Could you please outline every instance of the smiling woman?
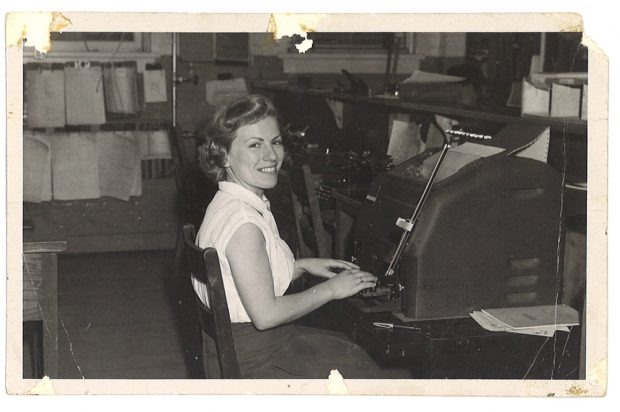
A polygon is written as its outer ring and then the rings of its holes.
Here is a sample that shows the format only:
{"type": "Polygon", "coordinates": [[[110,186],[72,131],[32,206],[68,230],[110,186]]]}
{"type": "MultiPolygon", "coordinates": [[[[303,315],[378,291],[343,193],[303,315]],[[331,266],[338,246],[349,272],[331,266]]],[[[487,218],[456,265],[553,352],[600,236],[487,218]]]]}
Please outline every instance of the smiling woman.
{"type": "Polygon", "coordinates": [[[227,158],[228,174],[231,180],[245,187],[259,196],[263,196],[263,190],[273,188],[277,183],[277,178],[284,156],[284,149],[282,139],[276,119],[272,117],[267,117],[255,123],[242,126],[237,131],[236,138],[232,143],[227,158]]]}
{"type": "MultiPolygon", "coordinates": [[[[345,298],[374,285],[377,278],[351,263],[332,259],[301,259],[296,261],[286,243],[281,239],[264,190],[275,187],[284,156],[284,151],[275,109],[270,101],[260,96],[249,96],[226,106],[219,111],[206,131],[206,143],[199,148],[199,160],[204,172],[219,184],[219,190],[208,207],[197,237],[197,244],[203,248],[212,247],[218,251],[239,366],[243,378],[327,378],[331,370],[337,368],[345,377],[366,378],[404,377],[401,371],[384,371],[359,347],[351,342],[343,334],[296,326],[292,322],[332,300],[345,298]],[[291,281],[305,273],[324,278],[323,282],[303,292],[285,295],[291,281]]],[[[220,377],[213,340],[203,333],[203,352],[208,378],[220,377]]],[[[209,305],[205,286],[192,279],[194,289],[204,303],[209,305]]]]}

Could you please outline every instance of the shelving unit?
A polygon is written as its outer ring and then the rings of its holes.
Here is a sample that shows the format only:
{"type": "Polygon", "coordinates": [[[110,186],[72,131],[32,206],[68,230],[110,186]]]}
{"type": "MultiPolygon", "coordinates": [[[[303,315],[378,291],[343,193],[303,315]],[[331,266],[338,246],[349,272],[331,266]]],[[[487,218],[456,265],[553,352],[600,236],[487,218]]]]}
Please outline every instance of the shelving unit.
{"type": "MultiPolygon", "coordinates": [[[[31,241],[65,240],[67,244],[66,253],[84,253],[141,250],[174,249],[178,224],[177,201],[177,190],[171,160],[167,161],[170,167],[166,167],[167,173],[162,170],[155,174],[145,173],[155,160],[142,160],[142,195],[130,197],[128,201],[107,197],[92,199],[59,201],[55,200],[38,203],[25,203],[24,208],[33,224],[33,228],[25,231],[23,235],[31,241]]],[[[171,103],[169,98],[167,102],[141,104],[139,112],[134,115],[122,114],[107,115],[105,124],[98,125],[67,126],[54,128],[28,128],[25,121],[23,129],[40,133],[132,131],[145,130],[168,130],[170,126],[171,103]]],[[[136,66],[139,96],[143,94],[141,77],[147,64],[161,64],[161,55],[153,53],[119,53],[110,58],[110,53],[51,52],[44,61],[25,58],[24,63],[25,73],[38,65],[42,67],[57,66],[73,61],[88,61],[98,64],[129,63],[136,66]]],[[[168,69],[165,63],[161,68],[168,69]]],[[[169,81],[166,88],[170,89],[169,81]]]]}
{"type": "Polygon", "coordinates": [[[354,119],[344,120],[345,128],[349,122],[359,129],[358,120],[368,124],[377,121],[377,127],[381,129],[387,143],[388,137],[387,129],[388,115],[392,113],[439,115],[476,124],[502,126],[512,124],[533,124],[547,126],[551,129],[551,138],[548,157],[548,163],[558,171],[565,174],[566,186],[564,206],[566,216],[586,215],[587,209],[587,122],[579,119],[563,119],[533,116],[521,116],[519,109],[513,108],[470,106],[451,103],[433,103],[402,100],[394,97],[366,96],[347,94],[327,90],[305,89],[288,85],[263,83],[254,85],[255,91],[273,96],[280,94],[293,94],[299,97],[304,95],[337,100],[352,108],[354,119]]]}

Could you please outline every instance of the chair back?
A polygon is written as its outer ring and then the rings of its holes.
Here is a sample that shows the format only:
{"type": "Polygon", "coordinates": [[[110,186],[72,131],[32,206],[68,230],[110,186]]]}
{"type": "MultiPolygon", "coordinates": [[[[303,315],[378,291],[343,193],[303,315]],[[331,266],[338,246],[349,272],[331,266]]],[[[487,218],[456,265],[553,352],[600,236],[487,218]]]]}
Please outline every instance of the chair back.
{"type": "Polygon", "coordinates": [[[239,365],[235,348],[228,306],[217,251],[213,248],[202,249],[195,244],[196,233],[194,225],[186,224],[183,228],[184,245],[185,257],[189,273],[193,275],[197,281],[205,285],[208,293],[209,307],[205,306],[194,290],[194,295],[198,321],[201,329],[215,341],[218,361],[222,379],[240,378],[239,365]]]}
{"type": "Polygon", "coordinates": [[[198,226],[201,222],[208,205],[217,191],[217,184],[210,181],[200,169],[197,162],[196,147],[200,142],[196,135],[190,134],[183,135],[175,128],[171,128],[169,132],[173,163],[175,168],[175,179],[177,187],[181,222],[189,222],[198,226]]]}

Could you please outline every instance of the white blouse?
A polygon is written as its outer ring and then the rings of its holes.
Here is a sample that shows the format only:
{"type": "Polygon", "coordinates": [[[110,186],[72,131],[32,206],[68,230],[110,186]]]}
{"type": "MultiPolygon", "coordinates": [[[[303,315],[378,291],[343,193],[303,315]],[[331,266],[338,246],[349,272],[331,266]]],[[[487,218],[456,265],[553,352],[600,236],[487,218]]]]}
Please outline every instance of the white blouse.
{"type": "MultiPolygon", "coordinates": [[[[283,296],[291,281],[294,268],[294,257],[288,245],[281,239],[273,216],[269,209],[269,202],[265,196],[261,198],[249,190],[238,184],[230,182],[220,182],[218,191],[207,209],[196,239],[196,244],[202,248],[213,247],[218,251],[224,286],[231,319],[232,323],[245,322],[251,322],[238,294],[226,255],[226,248],[232,236],[244,223],[252,223],[260,229],[265,239],[266,245],[266,251],[271,265],[275,296],[283,296]]],[[[201,300],[208,306],[208,297],[206,286],[192,278],[192,284],[201,300]]]]}

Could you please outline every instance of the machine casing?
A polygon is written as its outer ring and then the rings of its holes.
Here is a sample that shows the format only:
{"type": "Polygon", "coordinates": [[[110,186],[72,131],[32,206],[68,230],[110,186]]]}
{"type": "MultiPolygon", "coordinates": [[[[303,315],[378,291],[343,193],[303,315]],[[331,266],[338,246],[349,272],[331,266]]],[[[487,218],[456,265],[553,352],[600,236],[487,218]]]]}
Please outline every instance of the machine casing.
{"type": "MultiPolygon", "coordinates": [[[[469,316],[470,311],[491,308],[552,304],[557,301],[561,283],[563,252],[561,207],[561,178],[559,173],[544,162],[515,156],[515,150],[506,150],[498,155],[479,159],[467,165],[454,175],[435,183],[412,236],[404,251],[395,275],[402,287],[402,309],[406,317],[416,319],[431,319],[469,316]]],[[[426,184],[410,176],[410,168],[430,153],[423,153],[376,178],[357,220],[355,228],[358,262],[363,269],[379,276],[381,283],[392,279],[381,279],[404,230],[394,224],[398,217],[409,219],[426,184]]]]}

